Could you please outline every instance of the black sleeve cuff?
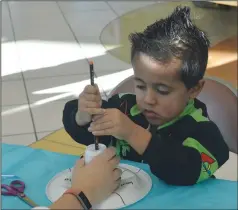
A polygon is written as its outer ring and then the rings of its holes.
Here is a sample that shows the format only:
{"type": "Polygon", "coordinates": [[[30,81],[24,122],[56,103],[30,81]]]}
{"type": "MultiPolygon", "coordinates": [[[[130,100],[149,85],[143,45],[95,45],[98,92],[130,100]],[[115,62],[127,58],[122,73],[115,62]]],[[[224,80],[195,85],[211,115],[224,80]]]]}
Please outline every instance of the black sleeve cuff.
{"type": "Polygon", "coordinates": [[[156,158],[155,155],[158,155],[159,148],[160,142],[161,141],[160,136],[158,136],[154,134],[153,133],[149,143],[142,156],[144,160],[150,164],[156,164],[153,162],[156,162],[156,158]]]}
{"type": "Polygon", "coordinates": [[[73,125],[79,128],[83,129],[87,131],[89,126],[90,126],[90,122],[82,126],[79,126],[77,122],[76,123],[76,119],[77,109],[74,109],[71,113],[70,120],[72,124],[73,125]]]}

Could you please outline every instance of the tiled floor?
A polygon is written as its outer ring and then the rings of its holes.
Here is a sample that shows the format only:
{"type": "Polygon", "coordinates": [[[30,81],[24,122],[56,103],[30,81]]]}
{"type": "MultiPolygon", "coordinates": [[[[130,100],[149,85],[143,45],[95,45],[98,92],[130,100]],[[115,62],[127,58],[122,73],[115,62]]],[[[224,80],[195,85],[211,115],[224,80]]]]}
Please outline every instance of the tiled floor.
{"type": "MultiPolygon", "coordinates": [[[[88,83],[88,59],[93,59],[97,76],[102,78],[97,80],[102,91],[109,91],[117,82],[105,84],[105,79],[101,76],[110,75],[117,72],[122,72],[131,68],[130,65],[114,57],[106,52],[105,48],[101,45],[99,37],[104,27],[119,16],[128,12],[156,2],[157,1],[123,2],[111,2],[107,3],[98,1],[92,2],[61,1],[57,2],[53,1],[23,1],[19,2],[15,1],[3,1],[2,6],[2,103],[2,135],[3,142],[21,144],[27,145],[62,127],[61,121],[63,108],[66,101],[78,96],[83,87],[88,83]]],[[[120,82],[127,74],[124,73],[121,77],[117,75],[116,81],[120,82]]]]}
{"type": "MultiPolygon", "coordinates": [[[[126,47],[128,33],[135,28],[142,27],[149,21],[159,14],[157,8],[164,14],[169,11],[160,8],[158,1],[111,1],[107,2],[99,1],[67,1],[18,1],[2,1],[2,8],[2,85],[2,141],[8,143],[28,145],[63,127],[62,122],[62,113],[64,105],[67,101],[78,96],[86,84],[89,84],[88,60],[93,59],[97,76],[96,80],[103,94],[108,92],[122,80],[132,74],[131,66],[128,62],[126,47]],[[132,12],[120,19],[120,16],[139,9],[137,13],[132,12]],[[144,10],[151,15],[146,17],[144,10]],[[155,14],[148,12],[149,7],[155,14]],[[138,20],[143,16],[143,21],[138,20]],[[106,46],[101,45],[101,40],[106,46]],[[141,9],[148,6],[146,10],[141,9]]],[[[221,175],[229,173],[236,177],[234,167],[237,156],[232,157],[232,161],[224,169],[221,175]]],[[[226,20],[222,18],[223,23],[229,19],[229,23],[221,33],[225,36],[232,34],[231,26],[235,21],[228,17],[226,20]]]]}

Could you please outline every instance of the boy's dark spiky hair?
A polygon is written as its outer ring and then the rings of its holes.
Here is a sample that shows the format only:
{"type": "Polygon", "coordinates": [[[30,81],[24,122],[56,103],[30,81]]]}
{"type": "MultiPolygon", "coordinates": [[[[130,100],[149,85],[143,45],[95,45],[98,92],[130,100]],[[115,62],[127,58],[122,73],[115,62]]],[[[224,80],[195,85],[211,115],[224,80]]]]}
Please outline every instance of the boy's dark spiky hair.
{"type": "Polygon", "coordinates": [[[174,11],[169,17],[160,20],[148,26],[143,32],[139,33],[134,33],[130,34],[129,38],[132,44],[131,51],[131,61],[136,54],[141,52],[161,62],[169,62],[174,57],[182,60],[183,64],[181,70],[181,78],[188,89],[189,88],[194,87],[198,82],[204,76],[207,64],[208,58],[208,47],[211,45],[205,33],[195,26],[192,22],[190,16],[190,7],[185,7],[183,8],[179,6],[174,11]]]}

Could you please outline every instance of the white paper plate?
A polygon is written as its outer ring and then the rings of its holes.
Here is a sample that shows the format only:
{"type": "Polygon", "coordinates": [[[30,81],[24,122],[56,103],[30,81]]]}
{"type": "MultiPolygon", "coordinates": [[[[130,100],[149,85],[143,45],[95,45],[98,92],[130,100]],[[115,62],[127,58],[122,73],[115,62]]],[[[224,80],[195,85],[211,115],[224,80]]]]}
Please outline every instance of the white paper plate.
{"type": "MultiPolygon", "coordinates": [[[[123,171],[121,179],[122,178],[121,186],[109,197],[98,205],[92,208],[99,209],[115,209],[122,208],[135,203],[143,198],[148,194],[151,189],[152,185],[152,181],[150,177],[146,172],[139,168],[130,165],[124,164],[119,164],[119,168],[123,171]]],[[[61,172],[51,179],[46,188],[46,194],[48,198],[51,202],[55,202],[67,189],[67,185],[65,185],[65,179],[71,176],[71,169],[68,169],[61,172]]]]}

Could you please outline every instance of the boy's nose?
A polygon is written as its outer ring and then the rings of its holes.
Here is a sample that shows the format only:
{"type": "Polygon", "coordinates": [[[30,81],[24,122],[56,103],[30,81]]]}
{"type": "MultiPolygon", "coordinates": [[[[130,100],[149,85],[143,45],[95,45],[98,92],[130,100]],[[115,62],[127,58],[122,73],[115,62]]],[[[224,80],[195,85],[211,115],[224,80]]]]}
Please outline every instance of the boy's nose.
{"type": "Polygon", "coordinates": [[[148,90],[145,95],[144,100],[145,103],[149,105],[153,105],[156,104],[156,95],[153,90],[148,90]]]}

